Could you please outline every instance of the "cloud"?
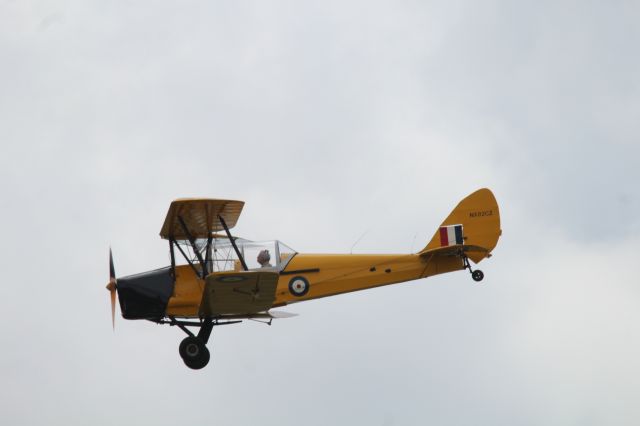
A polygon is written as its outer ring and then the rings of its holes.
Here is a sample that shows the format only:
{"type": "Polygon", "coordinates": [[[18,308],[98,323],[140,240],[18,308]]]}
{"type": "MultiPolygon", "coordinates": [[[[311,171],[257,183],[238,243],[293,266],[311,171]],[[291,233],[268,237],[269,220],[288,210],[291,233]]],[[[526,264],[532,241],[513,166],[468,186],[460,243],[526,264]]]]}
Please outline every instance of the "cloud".
{"type": "Polygon", "coordinates": [[[5,382],[0,410],[12,424],[73,424],[86,417],[107,425],[118,421],[259,423],[489,424],[635,424],[640,416],[633,403],[638,369],[637,291],[632,267],[638,240],[637,114],[638,110],[637,5],[625,1],[599,8],[596,4],[544,3],[530,7],[500,3],[442,5],[436,2],[331,2],[313,6],[287,2],[185,3],[158,2],[154,7],[73,1],[57,4],[6,2],[0,7],[0,113],[2,217],[5,228],[2,256],[6,324],[0,366],[5,382]],[[419,250],[458,200],[479,187],[492,187],[501,206],[503,235],[493,258],[480,265],[488,278],[478,287],[464,272],[292,306],[301,316],[268,326],[252,323],[214,331],[213,363],[198,373],[184,369],[176,351],[181,331],[133,321],[118,321],[116,334],[111,333],[106,285],[108,245],[113,245],[118,276],[168,264],[167,245],[157,237],[170,199],[185,196],[229,197],[248,201],[236,231],[249,239],[279,238],[299,251],[348,252],[362,234],[355,253],[419,250]]]}

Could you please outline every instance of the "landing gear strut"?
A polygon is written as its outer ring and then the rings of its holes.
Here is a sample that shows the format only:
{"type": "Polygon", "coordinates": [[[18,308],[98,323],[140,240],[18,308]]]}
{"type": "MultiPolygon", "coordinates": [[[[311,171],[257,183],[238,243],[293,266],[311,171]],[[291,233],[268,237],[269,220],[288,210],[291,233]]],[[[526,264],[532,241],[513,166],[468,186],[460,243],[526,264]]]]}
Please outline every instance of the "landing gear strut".
{"type": "Polygon", "coordinates": [[[482,281],[484,277],[484,273],[480,270],[478,269],[474,271],[471,267],[470,263],[467,257],[463,255],[462,258],[463,258],[464,268],[469,270],[474,281],[478,282],[482,281]]]}

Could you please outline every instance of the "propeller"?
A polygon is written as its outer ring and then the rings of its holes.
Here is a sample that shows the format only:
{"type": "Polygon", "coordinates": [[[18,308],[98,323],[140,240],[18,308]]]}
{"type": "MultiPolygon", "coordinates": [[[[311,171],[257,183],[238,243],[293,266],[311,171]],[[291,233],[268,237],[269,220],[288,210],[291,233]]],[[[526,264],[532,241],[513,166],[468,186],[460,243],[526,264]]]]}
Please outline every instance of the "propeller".
{"type": "Polygon", "coordinates": [[[115,315],[116,297],[117,283],[115,275],[115,272],[112,255],[111,248],[109,250],[109,261],[110,277],[109,282],[106,287],[110,294],[111,304],[112,322],[112,326],[115,331],[115,315]]]}

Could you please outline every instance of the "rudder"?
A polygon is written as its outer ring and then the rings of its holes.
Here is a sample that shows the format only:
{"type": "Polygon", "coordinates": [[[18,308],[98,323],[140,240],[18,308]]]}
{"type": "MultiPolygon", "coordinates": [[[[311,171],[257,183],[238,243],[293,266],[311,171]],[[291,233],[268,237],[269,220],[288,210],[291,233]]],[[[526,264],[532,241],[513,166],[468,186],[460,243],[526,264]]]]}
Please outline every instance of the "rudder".
{"type": "Polygon", "coordinates": [[[477,264],[491,253],[495,247],[501,234],[499,210],[497,202],[492,192],[487,187],[474,192],[462,200],[442,223],[428,244],[420,253],[430,250],[455,244],[460,244],[460,230],[462,234],[462,244],[469,246],[479,246],[488,251],[471,251],[467,253],[467,257],[477,264]],[[463,225],[461,229],[455,225],[463,225]]]}

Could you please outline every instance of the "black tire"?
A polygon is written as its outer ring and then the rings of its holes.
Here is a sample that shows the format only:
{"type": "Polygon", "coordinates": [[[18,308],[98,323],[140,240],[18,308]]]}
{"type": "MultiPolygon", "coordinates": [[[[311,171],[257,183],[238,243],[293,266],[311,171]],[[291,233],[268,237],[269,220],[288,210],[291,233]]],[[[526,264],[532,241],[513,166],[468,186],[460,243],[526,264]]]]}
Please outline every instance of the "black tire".
{"type": "Polygon", "coordinates": [[[185,364],[192,369],[200,369],[206,366],[210,359],[210,353],[205,344],[198,338],[189,336],[182,341],[179,347],[179,352],[185,364]]]}
{"type": "Polygon", "coordinates": [[[209,363],[210,359],[210,353],[208,349],[203,344],[202,349],[198,357],[196,358],[185,358],[184,361],[185,365],[191,369],[198,370],[203,368],[209,363]]]}
{"type": "Polygon", "coordinates": [[[472,277],[474,281],[478,282],[482,281],[484,277],[484,273],[480,270],[476,270],[472,272],[472,277]]]}

